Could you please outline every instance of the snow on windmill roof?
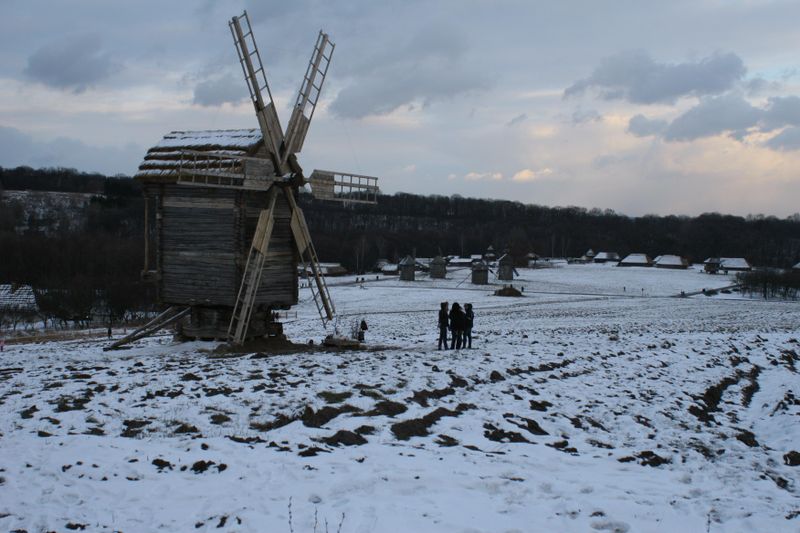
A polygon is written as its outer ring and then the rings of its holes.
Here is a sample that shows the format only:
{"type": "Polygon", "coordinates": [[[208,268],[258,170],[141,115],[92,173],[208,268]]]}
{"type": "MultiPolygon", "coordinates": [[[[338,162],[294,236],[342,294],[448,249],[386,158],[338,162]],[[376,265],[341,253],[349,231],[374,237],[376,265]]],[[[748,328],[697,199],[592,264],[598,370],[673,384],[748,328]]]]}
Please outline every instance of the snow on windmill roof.
{"type": "Polygon", "coordinates": [[[620,263],[621,264],[626,265],[630,264],[637,265],[648,265],[652,264],[651,258],[645,254],[637,253],[632,253],[625,257],[620,263]]]}
{"type": "Polygon", "coordinates": [[[416,264],[416,262],[414,258],[413,258],[409,255],[408,255],[400,261],[399,265],[401,266],[412,265],[412,266],[416,264]]]}
{"type": "Polygon", "coordinates": [[[250,129],[213,130],[191,131],[173,131],[166,135],[152,150],[167,151],[178,149],[194,149],[212,147],[217,149],[250,150],[263,140],[260,129],[250,129]]]}
{"type": "MultiPolygon", "coordinates": [[[[181,163],[182,152],[188,150],[206,152],[213,152],[217,154],[229,155],[233,157],[253,155],[263,140],[260,129],[236,129],[231,130],[173,131],[164,136],[156,145],[149,149],[135,176],[139,178],[147,178],[170,177],[175,176],[178,167],[181,163]]],[[[184,158],[183,164],[188,164],[184,158]]]]}
{"type": "Polygon", "coordinates": [[[658,258],[656,262],[656,266],[669,267],[678,267],[683,268],[688,266],[688,262],[685,258],[675,255],[663,255],[658,258]]]}
{"type": "Polygon", "coordinates": [[[793,270],[800,270],[800,262],[799,262],[793,266],[793,270]]]}
{"type": "Polygon", "coordinates": [[[9,284],[2,284],[0,287],[0,309],[8,310],[27,311],[35,311],[38,309],[34,292],[31,286],[27,285],[16,286],[9,284]]]}

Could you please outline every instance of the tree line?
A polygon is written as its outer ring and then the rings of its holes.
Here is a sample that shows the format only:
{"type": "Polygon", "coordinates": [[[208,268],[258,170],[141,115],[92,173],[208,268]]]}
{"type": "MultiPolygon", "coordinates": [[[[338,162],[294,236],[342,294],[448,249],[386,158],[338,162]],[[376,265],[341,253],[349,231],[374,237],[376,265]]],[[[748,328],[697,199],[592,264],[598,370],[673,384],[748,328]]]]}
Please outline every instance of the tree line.
{"type": "MultiPolygon", "coordinates": [[[[380,257],[394,262],[408,254],[425,257],[482,253],[491,244],[499,253],[508,250],[521,265],[530,251],[542,256],[579,257],[590,248],[596,251],[615,251],[622,256],[635,252],[651,255],[678,254],[698,263],[711,256],[744,257],[757,266],[788,268],[800,259],[800,213],[786,218],[759,215],[744,217],[712,213],[695,216],[626,216],[610,210],[532,205],[509,201],[398,193],[379,196],[377,205],[347,204],[314,200],[310,195],[299,195],[320,260],[338,262],[355,272],[368,272],[380,257]]],[[[0,170],[0,190],[24,190],[84,193],[90,197],[77,224],[52,224],[52,220],[33,218],[24,205],[4,198],[0,206],[0,283],[23,283],[33,285],[41,294],[50,293],[55,302],[42,301],[53,318],[81,321],[101,304],[111,317],[120,318],[135,310],[147,309],[156,298],[152,287],[139,281],[143,258],[143,203],[140,184],[128,177],[83,173],[72,169],[19,167],[0,170]]]]}

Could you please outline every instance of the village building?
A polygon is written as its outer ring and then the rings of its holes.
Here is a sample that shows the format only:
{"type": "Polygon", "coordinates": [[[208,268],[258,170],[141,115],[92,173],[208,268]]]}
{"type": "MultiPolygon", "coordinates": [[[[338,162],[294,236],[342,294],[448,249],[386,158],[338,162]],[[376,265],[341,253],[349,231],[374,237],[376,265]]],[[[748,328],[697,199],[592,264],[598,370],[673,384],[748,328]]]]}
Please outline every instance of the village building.
{"type": "Polygon", "coordinates": [[[705,273],[715,274],[719,272],[721,264],[721,259],[717,257],[712,257],[706,259],[703,264],[703,269],[705,273]]]}
{"type": "Polygon", "coordinates": [[[661,255],[655,262],[655,268],[676,269],[686,269],[689,267],[689,263],[687,259],[677,255],[661,255]]]}
{"type": "Polygon", "coordinates": [[[640,253],[633,253],[626,256],[623,260],[618,263],[618,266],[625,267],[639,266],[640,267],[653,267],[653,261],[648,255],[640,253]]]}
{"type": "Polygon", "coordinates": [[[385,275],[394,276],[399,274],[399,265],[396,263],[385,263],[381,269],[381,273],[385,275]]]}
{"type": "Polygon", "coordinates": [[[489,263],[495,261],[497,256],[496,255],[495,251],[492,245],[489,245],[486,251],[483,256],[483,259],[489,263]]]}
{"type": "Polygon", "coordinates": [[[613,262],[616,263],[620,261],[620,258],[617,252],[600,252],[593,256],[593,263],[609,263],[613,262]]]}
{"type": "Polygon", "coordinates": [[[472,284],[481,285],[488,285],[488,277],[489,269],[488,264],[484,261],[478,261],[473,263],[471,267],[471,280],[472,284]]]}
{"type": "Polygon", "coordinates": [[[443,279],[446,277],[446,273],[447,261],[441,256],[437,256],[431,260],[429,274],[430,278],[437,279],[443,279]]]}
{"type": "Polygon", "coordinates": [[[498,279],[504,281],[513,281],[516,272],[514,265],[513,257],[509,253],[505,253],[497,260],[498,279]]]}
{"type": "Polygon", "coordinates": [[[415,276],[416,262],[414,258],[409,255],[407,255],[404,259],[399,262],[400,281],[415,281],[415,276]]]}
{"type": "Polygon", "coordinates": [[[0,327],[8,326],[15,330],[17,325],[24,322],[31,322],[35,320],[38,314],[39,309],[36,300],[35,293],[30,285],[22,285],[0,284],[0,327]]]}
{"type": "Polygon", "coordinates": [[[589,263],[593,261],[596,254],[591,247],[581,258],[585,263],[589,263]]]}

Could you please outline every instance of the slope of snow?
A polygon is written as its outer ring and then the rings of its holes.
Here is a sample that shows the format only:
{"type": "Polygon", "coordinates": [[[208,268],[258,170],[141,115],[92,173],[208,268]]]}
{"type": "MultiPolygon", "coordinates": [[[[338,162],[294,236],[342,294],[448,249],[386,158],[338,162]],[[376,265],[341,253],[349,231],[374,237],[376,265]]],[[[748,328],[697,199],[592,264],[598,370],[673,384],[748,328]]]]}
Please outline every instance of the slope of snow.
{"type": "MultiPolygon", "coordinates": [[[[301,353],[214,357],[212,343],[174,344],[167,335],[149,339],[128,350],[103,353],[101,341],[88,340],[7,347],[0,360],[0,529],[59,530],[80,526],[99,531],[308,531],[330,529],[343,531],[794,531],[798,529],[797,467],[784,465],[783,454],[799,447],[800,384],[797,373],[799,304],[668,296],[711,284],[731,284],[727,276],[707,276],[696,271],[667,271],[589,265],[522,272],[515,285],[526,287],[524,298],[495,298],[493,288],[460,283],[469,271],[450,271],[448,280],[404,282],[394,279],[354,283],[352,277],[330,282],[343,330],[363,316],[368,321],[367,348],[336,353],[312,347],[301,353]],[[436,312],[440,301],[473,302],[476,316],[473,350],[436,351],[436,312]]],[[[318,341],[325,333],[305,288],[295,318],[286,323],[287,335],[297,342],[318,341]]]]}

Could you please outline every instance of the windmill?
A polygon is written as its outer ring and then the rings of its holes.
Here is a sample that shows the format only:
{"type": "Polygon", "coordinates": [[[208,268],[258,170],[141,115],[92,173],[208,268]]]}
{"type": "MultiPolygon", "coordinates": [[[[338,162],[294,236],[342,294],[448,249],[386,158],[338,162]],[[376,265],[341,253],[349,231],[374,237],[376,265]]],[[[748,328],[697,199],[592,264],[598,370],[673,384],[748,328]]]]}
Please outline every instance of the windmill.
{"type": "Polygon", "coordinates": [[[282,128],[247,12],[228,21],[248,91],[260,128],[240,130],[173,131],[148,151],[135,178],[142,183],[145,200],[145,252],[143,277],[157,283],[160,302],[169,308],[140,329],[107,347],[114,348],[145,336],[176,321],[183,336],[191,338],[225,339],[238,345],[248,338],[283,331],[275,320],[276,310],[289,308],[298,302],[298,265],[303,273],[310,272],[309,285],[323,324],[334,319],[335,308],[323,276],[305,218],[295,196],[308,183],[315,199],[356,203],[376,203],[378,189],[376,177],[316,169],[306,178],[296,156],[302,149],[336,45],[320,30],[285,132],[282,128]]]}

